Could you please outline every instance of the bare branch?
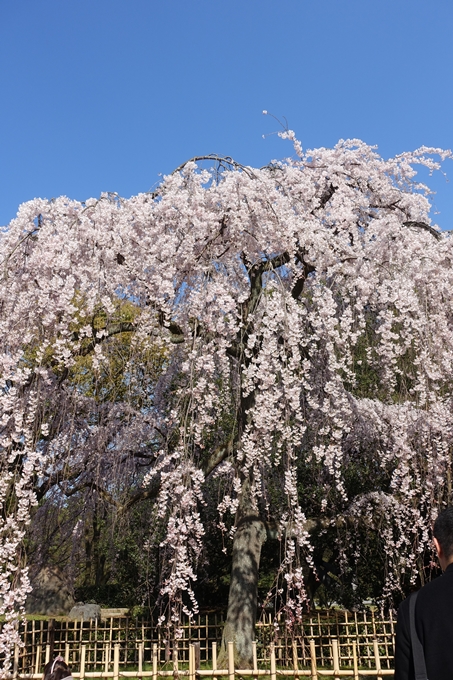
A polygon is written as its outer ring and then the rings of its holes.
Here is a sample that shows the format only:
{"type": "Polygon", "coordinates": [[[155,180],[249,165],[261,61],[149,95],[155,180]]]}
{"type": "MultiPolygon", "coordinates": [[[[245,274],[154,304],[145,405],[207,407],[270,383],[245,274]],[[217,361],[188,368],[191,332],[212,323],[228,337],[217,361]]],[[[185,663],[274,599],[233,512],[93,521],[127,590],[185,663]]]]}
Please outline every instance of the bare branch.
{"type": "Polygon", "coordinates": [[[206,477],[212,473],[216,467],[233,454],[233,440],[230,440],[226,445],[217,447],[210,456],[207,462],[204,466],[203,470],[206,477]]]}
{"type": "Polygon", "coordinates": [[[441,236],[440,232],[435,229],[431,226],[423,222],[415,221],[407,221],[403,223],[403,226],[409,227],[413,227],[423,229],[427,231],[432,235],[438,240],[440,240],[441,236]]]}
{"type": "Polygon", "coordinates": [[[309,264],[304,261],[303,257],[298,255],[296,258],[303,266],[303,273],[296,281],[291,292],[292,297],[297,300],[300,296],[302,292],[307,278],[309,274],[315,272],[316,268],[312,265],[309,264]]]}
{"type": "MultiPolygon", "coordinates": [[[[137,330],[137,326],[129,322],[123,322],[109,327],[107,333],[104,333],[101,337],[97,336],[86,346],[80,349],[75,355],[82,356],[86,356],[94,350],[95,346],[101,343],[107,339],[121,333],[130,332],[134,332],[137,330]]],[[[77,341],[77,334],[73,334],[73,339],[77,341]]],[[[105,331],[107,329],[101,329],[105,331]]]]}
{"type": "Polygon", "coordinates": [[[145,489],[143,488],[137,491],[123,504],[118,507],[118,513],[123,513],[130,509],[135,504],[144,500],[150,499],[155,500],[158,495],[160,487],[160,474],[153,479],[152,485],[145,489]]]}
{"type": "Polygon", "coordinates": [[[264,272],[271,271],[276,269],[286,264],[290,261],[290,254],[286,251],[272,258],[250,265],[246,255],[242,254],[242,260],[247,269],[250,282],[250,294],[248,299],[241,305],[242,311],[242,318],[245,322],[249,315],[254,313],[258,304],[262,289],[262,276],[264,272]]]}
{"type": "Polygon", "coordinates": [[[323,194],[320,199],[320,203],[319,208],[324,208],[328,202],[332,197],[337,189],[337,187],[334,187],[332,183],[331,183],[329,187],[327,187],[327,188],[323,194]]]}

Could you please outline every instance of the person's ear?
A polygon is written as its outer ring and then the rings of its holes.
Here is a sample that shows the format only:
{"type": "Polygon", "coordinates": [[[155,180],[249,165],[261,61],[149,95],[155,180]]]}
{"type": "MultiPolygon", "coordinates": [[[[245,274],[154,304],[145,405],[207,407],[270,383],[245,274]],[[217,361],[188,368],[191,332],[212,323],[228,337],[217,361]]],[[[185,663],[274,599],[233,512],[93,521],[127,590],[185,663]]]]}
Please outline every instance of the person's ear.
{"type": "Polygon", "coordinates": [[[442,548],[438,540],[434,536],[433,541],[438,557],[440,558],[444,555],[443,554],[442,548]]]}

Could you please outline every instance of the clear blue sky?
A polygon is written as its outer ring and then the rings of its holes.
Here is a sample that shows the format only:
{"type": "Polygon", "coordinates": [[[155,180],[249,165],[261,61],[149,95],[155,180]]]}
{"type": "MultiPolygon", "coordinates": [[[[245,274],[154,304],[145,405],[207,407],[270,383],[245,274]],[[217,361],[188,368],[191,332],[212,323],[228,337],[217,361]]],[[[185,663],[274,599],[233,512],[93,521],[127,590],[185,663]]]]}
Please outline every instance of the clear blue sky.
{"type": "MultiPolygon", "coordinates": [[[[340,138],[357,137],[378,146],[384,157],[425,145],[453,148],[453,0],[0,0],[0,225],[10,222],[20,203],[38,196],[50,198],[62,194],[82,200],[109,190],[126,196],[152,188],[160,177],[193,155],[213,153],[229,155],[245,164],[258,166],[291,153],[289,143],[267,134],[279,128],[275,121],[262,115],[263,108],[288,121],[306,147],[331,146],[340,138]]],[[[453,229],[453,185],[438,177],[436,205],[441,212],[436,219],[443,228],[453,229]]],[[[445,167],[453,179],[453,161],[445,167]]]]}

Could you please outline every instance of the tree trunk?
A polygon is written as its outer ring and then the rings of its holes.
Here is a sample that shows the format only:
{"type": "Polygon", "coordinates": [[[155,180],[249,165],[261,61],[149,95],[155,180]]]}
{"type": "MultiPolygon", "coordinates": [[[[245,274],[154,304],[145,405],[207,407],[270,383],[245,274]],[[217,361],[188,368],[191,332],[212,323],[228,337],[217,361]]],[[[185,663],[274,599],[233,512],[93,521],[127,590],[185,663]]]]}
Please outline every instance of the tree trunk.
{"type": "Polygon", "coordinates": [[[223,632],[221,648],[218,661],[220,667],[227,662],[227,643],[232,640],[235,644],[235,668],[244,669],[251,668],[253,658],[252,643],[255,638],[255,628],[257,608],[257,592],[259,565],[262,545],[266,539],[266,531],[264,523],[258,515],[256,507],[250,498],[249,485],[245,482],[241,495],[241,499],[236,518],[236,530],[233,542],[233,553],[227,617],[223,632]]]}

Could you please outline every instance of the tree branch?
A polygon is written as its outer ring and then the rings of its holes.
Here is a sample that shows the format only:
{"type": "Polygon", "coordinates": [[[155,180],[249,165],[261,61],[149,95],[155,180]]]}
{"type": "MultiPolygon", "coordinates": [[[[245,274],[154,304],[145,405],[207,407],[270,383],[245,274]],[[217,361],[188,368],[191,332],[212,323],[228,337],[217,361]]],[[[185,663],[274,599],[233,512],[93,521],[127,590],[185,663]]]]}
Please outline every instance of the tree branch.
{"type": "Polygon", "coordinates": [[[145,489],[141,489],[136,492],[123,504],[118,507],[118,513],[123,513],[130,509],[134,505],[139,502],[143,500],[152,499],[156,499],[158,495],[160,487],[160,475],[156,475],[153,481],[151,486],[145,489]]]}
{"type": "Polygon", "coordinates": [[[332,183],[330,183],[330,186],[326,188],[325,192],[323,194],[320,199],[320,204],[318,209],[320,208],[324,208],[328,202],[332,197],[336,191],[338,187],[334,187],[332,183]]]}
{"type": "Polygon", "coordinates": [[[185,342],[185,337],[183,331],[179,325],[173,321],[167,321],[164,313],[161,309],[158,313],[158,323],[162,328],[166,328],[170,331],[171,335],[171,342],[175,344],[179,344],[185,342]]]}
{"type": "Polygon", "coordinates": [[[403,223],[403,226],[409,227],[413,227],[423,229],[427,231],[438,240],[440,240],[441,236],[440,232],[435,229],[431,226],[423,222],[415,221],[407,221],[403,223]]]}
{"type": "MultiPolygon", "coordinates": [[[[121,322],[121,323],[111,326],[105,335],[95,337],[89,344],[79,350],[76,354],[76,356],[86,356],[94,350],[95,346],[115,335],[126,332],[133,332],[137,330],[137,326],[129,322],[121,322]]],[[[74,341],[78,341],[78,334],[74,333],[72,337],[74,341]]],[[[99,329],[104,331],[107,329],[99,329]]]]}
{"type": "Polygon", "coordinates": [[[262,289],[262,276],[264,272],[271,271],[276,269],[286,264],[290,261],[290,254],[286,251],[270,259],[256,263],[252,265],[243,252],[241,258],[247,270],[250,282],[250,294],[247,300],[241,305],[243,322],[245,322],[250,314],[253,314],[258,304],[262,289]]]}
{"type": "Polygon", "coordinates": [[[95,481],[89,480],[67,491],[63,491],[66,497],[70,497],[81,491],[86,488],[97,491],[100,496],[106,501],[110,504],[119,509],[121,507],[117,500],[105,489],[97,484],[95,481]]]}
{"type": "Polygon", "coordinates": [[[233,440],[229,440],[226,446],[220,446],[215,449],[212,453],[203,467],[203,472],[207,478],[214,470],[214,469],[226,459],[233,454],[233,440]]]}
{"type": "Polygon", "coordinates": [[[298,255],[296,258],[303,266],[303,273],[296,281],[291,292],[291,294],[294,299],[298,299],[302,292],[307,278],[309,274],[315,272],[316,268],[312,265],[309,264],[304,261],[303,257],[298,255]]]}

